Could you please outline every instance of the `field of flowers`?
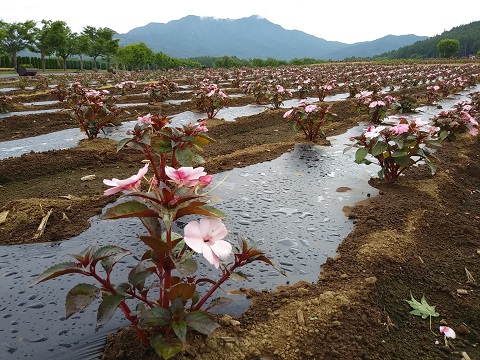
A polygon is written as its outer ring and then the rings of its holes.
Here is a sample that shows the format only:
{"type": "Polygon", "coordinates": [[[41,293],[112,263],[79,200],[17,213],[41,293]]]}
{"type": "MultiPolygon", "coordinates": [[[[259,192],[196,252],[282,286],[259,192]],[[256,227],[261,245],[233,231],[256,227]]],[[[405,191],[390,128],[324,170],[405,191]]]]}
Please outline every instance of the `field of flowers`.
{"type": "Polygon", "coordinates": [[[318,66],[257,69],[183,70],[160,72],[74,74],[8,78],[1,81],[0,110],[0,193],[0,231],[5,257],[12,245],[66,240],[88,228],[88,218],[102,211],[104,219],[139,218],[144,228],[139,238],[148,248],[122,284],[114,284],[109,277],[116,264],[129,254],[129,247],[93,246],[69,259],[54,259],[58,264],[31,281],[37,284],[73,272],[98,282],[85,284],[81,277],[67,295],[67,318],[95,303],[98,308],[98,323],[103,326],[116,311],[122,311],[133,327],[110,337],[103,359],[195,358],[294,359],[473,359],[479,357],[480,296],[475,278],[480,277],[480,173],[478,127],[480,108],[480,67],[479,63],[391,65],[338,63],[318,66]],[[355,223],[355,229],[341,242],[337,257],[319,263],[319,282],[302,282],[267,292],[246,288],[242,290],[254,303],[241,317],[210,315],[208,310],[226,305],[227,300],[215,292],[229,277],[262,276],[248,270],[249,263],[261,261],[282,272],[281,266],[254,244],[233,237],[222,222],[224,216],[208,199],[213,174],[274,159],[299,144],[328,146],[328,139],[360,124],[366,129],[345,145],[345,153],[354,153],[353,166],[379,166],[370,182],[381,194],[344,211],[355,223]],[[72,145],[66,137],[46,152],[36,151],[36,137],[74,129],[80,134],[72,145]],[[195,255],[203,256],[219,274],[209,279],[195,278],[195,255]],[[186,224],[183,234],[174,229],[175,222],[190,215],[199,218],[186,224]],[[209,284],[212,290],[202,293],[196,290],[200,284],[209,284]],[[102,210],[106,204],[114,205],[107,212],[102,210]]]}

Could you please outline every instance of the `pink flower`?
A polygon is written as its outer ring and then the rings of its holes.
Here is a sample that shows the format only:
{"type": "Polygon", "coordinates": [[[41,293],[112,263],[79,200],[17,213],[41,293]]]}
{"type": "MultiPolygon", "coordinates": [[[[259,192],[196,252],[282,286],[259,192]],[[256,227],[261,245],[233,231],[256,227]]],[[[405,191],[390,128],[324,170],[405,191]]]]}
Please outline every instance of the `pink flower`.
{"type": "Polygon", "coordinates": [[[369,139],[375,138],[379,136],[381,131],[385,129],[385,126],[383,126],[375,127],[374,125],[370,125],[372,126],[368,127],[364,135],[365,135],[366,138],[369,139]]]}
{"type": "Polygon", "coordinates": [[[200,176],[198,180],[198,184],[197,184],[199,188],[203,188],[209,185],[210,185],[211,181],[212,181],[213,177],[212,175],[203,175],[205,176],[200,176]]]}
{"type": "Polygon", "coordinates": [[[406,133],[409,131],[409,127],[408,124],[400,124],[393,126],[390,128],[390,132],[393,134],[397,134],[398,135],[405,133],[406,133]]]}
{"type": "Polygon", "coordinates": [[[112,186],[113,187],[104,191],[104,195],[112,195],[121,191],[125,190],[132,191],[136,191],[139,184],[144,175],[147,173],[149,164],[147,163],[144,167],[139,170],[137,174],[123,180],[121,180],[114,178],[110,180],[106,179],[103,180],[103,183],[108,186],[112,186]]]}
{"type": "Polygon", "coordinates": [[[283,118],[285,118],[289,117],[292,113],[294,109],[293,108],[289,110],[285,113],[284,112],[283,118]]]}
{"type": "Polygon", "coordinates": [[[440,329],[440,333],[444,334],[445,336],[450,338],[455,339],[456,337],[455,331],[451,328],[447,326],[440,326],[439,331],[440,329]]]}
{"type": "Polygon", "coordinates": [[[317,105],[313,104],[309,105],[308,104],[305,108],[305,112],[308,113],[310,113],[314,111],[317,107],[317,105]]]}
{"type": "Polygon", "coordinates": [[[179,186],[184,186],[189,187],[197,185],[200,178],[208,174],[202,170],[205,168],[201,167],[196,168],[190,167],[183,167],[176,169],[167,166],[165,168],[165,172],[168,177],[179,186]]]}
{"type": "Polygon", "coordinates": [[[232,251],[232,245],[223,239],[227,234],[227,229],[220,219],[216,218],[203,218],[199,221],[201,222],[193,221],[187,224],[184,229],[184,240],[187,245],[197,253],[202,253],[206,260],[211,264],[218,268],[220,264],[219,260],[226,260],[232,251]]]}
{"type": "Polygon", "coordinates": [[[378,101],[372,101],[369,106],[371,108],[383,106],[385,106],[385,102],[380,100],[378,101]]]}
{"type": "Polygon", "coordinates": [[[150,113],[142,117],[138,117],[137,119],[139,123],[144,124],[152,124],[152,122],[151,120],[153,116],[150,113]]]}
{"type": "Polygon", "coordinates": [[[282,93],[285,91],[284,87],[280,85],[277,85],[276,88],[277,88],[277,92],[282,93]]]}
{"type": "Polygon", "coordinates": [[[196,129],[195,127],[195,132],[204,133],[204,132],[208,132],[208,127],[207,129],[205,121],[202,121],[198,122],[196,129]]]}

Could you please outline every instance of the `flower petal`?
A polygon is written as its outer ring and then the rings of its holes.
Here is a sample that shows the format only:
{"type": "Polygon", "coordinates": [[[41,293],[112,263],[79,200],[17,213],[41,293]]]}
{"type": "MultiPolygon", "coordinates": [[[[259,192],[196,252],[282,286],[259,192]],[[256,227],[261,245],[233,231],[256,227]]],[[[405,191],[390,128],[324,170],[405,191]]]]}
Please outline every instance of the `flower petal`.
{"type": "Polygon", "coordinates": [[[232,252],[232,245],[228,242],[223,240],[219,240],[210,246],[211,250],[215,253],[218,258],[224,260],[228,258],[232,252]]]}

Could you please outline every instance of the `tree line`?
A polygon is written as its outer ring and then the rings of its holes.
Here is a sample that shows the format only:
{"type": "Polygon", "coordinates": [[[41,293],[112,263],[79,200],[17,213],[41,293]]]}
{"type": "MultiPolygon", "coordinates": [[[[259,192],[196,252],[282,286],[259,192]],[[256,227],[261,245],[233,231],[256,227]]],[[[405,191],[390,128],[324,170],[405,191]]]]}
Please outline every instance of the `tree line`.
{"type": "MultiPolygon", "coordinates": [[[[72,31],[64,21],[43,20],[38,24],[32,20],[10,23],[0,20],[0,67],[15,68],[27,64],[40,69],[56,69],[103,70],[117,68],[126,70],[157,69],[199,68],[266,67],[288,65],[309,65],[326,62],[326,61],[307,58],[285,61],[272,58],[262,59],[239,59],[231,56],[215,57],[204,56],[187,59],[174,58],[161,52],[155,53],[142,42],[121,47],[118,39],[114,39],[115,31],[108,28],[96,28],[88,25],[78,34],[72,31]],[[40,57],[20,57],[20,62],[18,54],[25,50],[40,54],[40,57]]],[[[466,25],[462,25],[442,34],[369,59],[355,58],[344,59],[345,61],[368,60],[423,59],[439,57],[445,58],[466,56],[474,54],[480,55],[480,21],[466,25]]]]}

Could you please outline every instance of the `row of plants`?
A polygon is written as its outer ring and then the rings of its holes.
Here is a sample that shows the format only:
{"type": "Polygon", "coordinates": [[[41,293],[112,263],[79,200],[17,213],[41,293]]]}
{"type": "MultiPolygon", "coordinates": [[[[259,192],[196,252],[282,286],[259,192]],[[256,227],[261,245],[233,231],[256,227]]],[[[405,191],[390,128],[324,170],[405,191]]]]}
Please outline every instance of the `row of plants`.
{"type": "MultiPolygon", "coordinates": [[[[147,114],[139,117],[136,125],[117,146],[118,152],[127,147],[141,151],[146,161],[137,173],[126,179],[104,179],[106,197],[122,193],[117,203],[103,214],[102,219],[137,218],[143,229],[139,237],[148,249],[138,256],[138,264],[129,271],[125,282],[113,283],[112,273],[131,252],[127,248],[116,246],[92,246],[73,256],[73,260],[52,266],[39,275],[32,285],[69,274],[79,274],[95,280],[97,284],[83,283],[76,285],[68,292],[66,302],[67,318],[99,300],[97,326],[103,326],[119,308],[134,327],[142,344],[152,347],[157,354],[167,359],[182,351],[187,340],[187,334],[191,329],[208,335],[218,326],[207,311],[229,304],[229,299],[221,297],[213,298],[218,288],[229,278],[241,279],[246,277],[239,269],[255,261],[262,261],[280,270],[265,253],[240,236],[234,241],[227,241],[228,231],[222,221],[226,216],[211,205],[208,199],[212,178],[201,165],[203,161],[200,152],[204,146],[214,141],[209,135],[205,121],[173,128],[168,118],[147,114]],[[202,254],[206,261],[221,272],[214,278],[197,277],[198,265],[195,254],[202,254]],[[174,225],[180,218],[202,217],[187,223],[182,233],[174,231],[174,225]],[[200,291],[199,286],[210,284],[209,290],[200,291]]],[[[470,94],[470,100],[459,103],[451,110],[443,111],[428,121],[388,115],[399,99],[381,90],[424,86],[425,91],[439,91],[436,100],[479,83],[478,67],[444,67],[415,68],[363,67],[359,70],[341,66],[320,68],[283,68],[270,71],[255,71],[248,69],[200,72],[190,71],[172,72],[170,77],[158,78],[158,72],[125,77],[118,74],[100,75],[96,78],[84,77],[82,81],[109,86],[120,84],[117,91],[133,91],[148,82],[143,91],[176,92],[177,80],[192,84],[192,97],[210,119],[226,104],[227,94],[220,85],[228,79],[239,85],[238,89],[258,89],[255,84],[267,84],[263,91],[270,94],[264,101],[270,101],[273,108],[279,108],[285,96],[299,96],[299,103],[284,113],[284,120],[303,132],[309,141],[317,141],[325,125],[332,120],[342,121],[331,112],[331,106],[321,101],[308,102],[305,96],[322,89],[320,96],[339,87],[352,88],[352,104],[362,113],[367,113],[372,124],[360,136],[350,138],[352,143],[346,150],[356,147],[355,162],[361,164],[377,163],[380,167],[379,178],[393,183],[411,167],[423,163],[435,174],[436,168],[435,149],[444,141],[454,141],[464,134],[477,135],[480,112],[480,96],[478,91],[470,94]]],[[[69,106],[73,117],[90,139],[94,139],[108,122],[113,122],[118,115],[112,95],[100,87],[96,89],[86,88],[81,81],[67,83],[79,77],[64,76],[57,79],[66,83],[55,86],[54,94],[69,106]]]]}

